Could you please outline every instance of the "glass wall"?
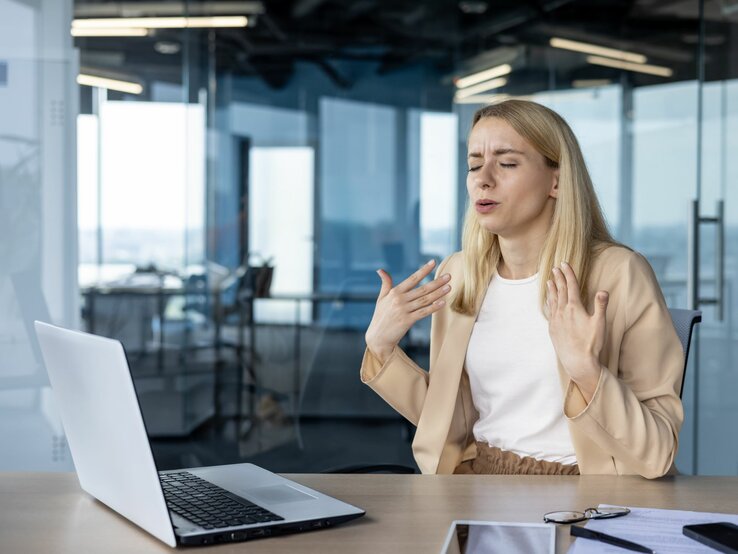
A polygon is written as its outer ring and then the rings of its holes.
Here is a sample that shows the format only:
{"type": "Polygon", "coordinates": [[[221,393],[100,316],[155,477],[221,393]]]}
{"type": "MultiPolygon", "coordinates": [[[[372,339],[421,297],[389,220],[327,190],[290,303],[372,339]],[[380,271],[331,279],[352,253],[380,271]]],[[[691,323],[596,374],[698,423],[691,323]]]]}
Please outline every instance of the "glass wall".
{"type": "MultiPolygon", "coordinates": [[[[357,378],[365,338],[379,286],[376,268],[385,268],[398,282],[431,256],[439,260],[460,248],[461,221],[466,208],[465,143],[474,110],[504,97],[531,98],[555,109],[568,120],[578,137],[609,225],[616,238],[647,255],[671,308],[692,305],[689,227],[690,202],[699,198],[701,214],[710,219],[719,199],[725,203],[725,255],[722,267],[712,222],[701,225],[700,297],[717,297],[717,269],[724,268],[724,318],[707,302],[699,336],[694,339],[684,395],[686,417],[677,464],[682,472],[738,473],[738,455],[717,429],[720,418],[738,419],[730,393],[734,264],[731,252],[731,155],[734,90],[732,28],[735,15],[723,2],[612,2],[596,6],[582,0],[541,3],[537,11],[523,6],[449,2],[390,8],[359,3],[231,3],[227,8],[248,19],[246,27],[199,29],[148,29],[136,36],[76,36],[68,36],[70,19],[162,15],[159,3],[142,3],[137,13],[117,12],[118,5],[90,0],[62,3],[0,2],[0,98],[7,113],[0,120],[0,177],[9,243],[0,275],[0,300],[7,305],[0,335],[8,364],[0,384],[12,408],[44,414],[43,374],[30,346],[26,313],[49,313],[52,320],[121,339],[126,347],[159,464],[169,467],[251,460],[276,471],[313,471],[372,462],[414,464],[409,447],[413,429],[357,378]],[[102,84],[88,77],[114,79],[125,87],[102,84]],[[71,86],[77,74],[89,85],[71,86]]],[[[429,321],[422,321],[402,340],[404,349],[427,368],[429,321]]],[[[186,1],[183,15],[205,15],[222,3],[186,1]]]]}
{"type": "Polygon", "coordinates": [[[33,320],[40,319],[74,327],[78,325],[76,224],[74,164],[75,138],[73,123],[76,110],[77,87],[74,83],[75,61],[71,48],[71,38],[64,32],[71,21],[71,1],[19,2],[15,0],[0,0],[0,170],[0,331],[0,440],[3,445],[0,470],[69,470],[73,467],[33,331],[33,320]]]}
{"type": "MultiPolygon", "coordinates": [[[[322,469],[309,457],[317,436],[359,434],[372,424],[384,429],[366,443],[398,445],[401,462],[413,464],[407,453],[408,429],[391,409],[358,381],[356,374],[379,283],[374,271],[381,266],[399,281],[430,256],[440,259],[459,248],[460,222],[466,206],[464,175],[465,142],[473,112],[486,102],[508,96],[529,97],[552,107],[568,119],[579,138],[610,227],[618,239],[639,249],[651,260],[671,306],[687,305],[686,231],[688,203],[695,193],[698,104],[697,43],[683,41],[685,35],[699,36],[698,15],[612,3],[610,14],[572,2],[541,15],[521,11],[518,24],[500,22],[492,13],[465,13],[452,3],[417,17],[423,31],[415,41],[388,32],[393,15],[385,11],[373,18],[326,4],[288,12],[267,6],[245,30],[183,30],[118,44],[133,60],[122,68],[146,83],[141,96],[92,93],[91,112],[103,115],[110,103],[144,114],[182,108],[198,110],[204,124],[189,125],[141,123],[152,132],[134,148],[99,139],[100,160],[122,155],[108,182],[101,166],[99,188],[114,187],[129,201],[150,203],[132,220],[122,215],[123,198],[101,192],[96,231],[103,264],[152,264],[187,283],[202,276],[203,297],[170,298],[160,315],[155,299],[138,300],[137,325],[127,338],[132,348],[136,334],[142,355],[176,376],[202,374],[212,388],[215,419],[203,411],[205,426],[231,428],[240,456],[249,456],[274,469],[322,469]],[[362,26],[366,42],[379,30],[381,49],[334,36],[318,20],[362,26]],[[495,88],[473,93],[458,79],[503,66],[510,68],[495,88]],[[180,221],[169,241],[145,225],[147,210],[164,214],[155,224],[180,221]],[[204,362],[176,367],[177,351],[193,347],[204,362]],[[678,31],[653,37],[653,18],[679,23],[678,31]],[[457,42],[439,43],[439,22],[445,14],[457,42]],[[182,216],[184,204],[198,210],[202,200],[202,222],[182,216]],[[133,221],[150,240],[137,249],[140,238],[123,223],[133,221]],[[580,50],[582,43],[612,49],[603,56],[580,50]],[[202,248],[182,255],[183,244],[194,244],[202,226],[202,248]],[[161,167],[199,163],[183,175],[161,167]],[[654,70],[612,63],[624,57],[654,70]],[[161,147],[167,141],[178,156],[169,159],[161,147]],[[310,57],[295,54],[298,47],[316,49],[310,57]],[[116,216],[105,216],[105,205],[117,206],[116,216]],[[144,66],[141,56],[147,49],[156,51],[144,66]],[[625,22],[615,30],[609,22],[616,16],[625,22]],[[421,54],[407,58],[409,43],[421,54]],[[160,42],[173,43],[167,58],[160,42]],[[291,452],[289,463],[278,453],[291,452]],[[263,297],[270,278],[270,298],[263,297]]],[[[402,346],[427,367],[428,321],[413,327],[402,346]]],[[[334,466],[370,461],[357,443],[323,465],[334,466]]],[[[96,39],[77,40],[83,54],[114,49],[96,39]]],[[[685,433],[679,464],[689,470],[691,433],[685,433]]],[[[186,433],[185,452],[198,439],[186,433]]],[[[136,115],[122,120],[134,127],[136,115]]]]}
{"type": "Polygon", "coordinates": [[[736,114],[738,95],[736,64],[738,45],[735,37],[738,30],[738,13],[733,5],[709,0],[704,2],[701,49],[701,108],[698,163],[697,168],[699,195],[698,213],[701,221],[697,230],[698,262],[692,301],[704,311],[695,354],[697,361],[692,377],[691,401],[696,408],[693,414],[693,449],[694,469],[697,473],[715,475],[738,475],[738,400],[733,392],[738,384],[736,368],[736,337],[734,328],[738,271],[738,253],[735,241],[738,221],[737,187],[738,168],[734,154],[738,130],[736,114]]]}

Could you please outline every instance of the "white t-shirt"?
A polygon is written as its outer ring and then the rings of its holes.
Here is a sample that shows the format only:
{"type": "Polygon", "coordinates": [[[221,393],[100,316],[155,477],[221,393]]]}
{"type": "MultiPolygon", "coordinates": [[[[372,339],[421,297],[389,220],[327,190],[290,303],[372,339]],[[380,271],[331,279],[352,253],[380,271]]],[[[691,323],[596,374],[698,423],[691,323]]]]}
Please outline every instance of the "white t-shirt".
{"type": "Polygon", "coordinates": [[[473,429],[475,439],[522,456],[565,464],[576,464],[576,458],[569,431],[563,412],[563,398],[557,366],[557,358],[548,331],[548,322],[540,311],[538,274],[521,280],[505,279],[494,273],[472,332],[466,355],[466,369],[469,376],[473,401],[480,416],[473,429]]]}

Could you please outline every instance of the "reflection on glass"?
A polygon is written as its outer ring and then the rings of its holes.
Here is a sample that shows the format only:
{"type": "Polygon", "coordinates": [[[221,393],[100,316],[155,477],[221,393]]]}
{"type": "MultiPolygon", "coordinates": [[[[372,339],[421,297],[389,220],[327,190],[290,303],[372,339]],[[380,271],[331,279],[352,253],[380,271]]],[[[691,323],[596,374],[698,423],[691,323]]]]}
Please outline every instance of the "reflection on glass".
{"type": "MultiPolygon", "coordinates": [[[[259,262],[269,261],[275,268],[271,294],[293,295],[298,298],[311,293],[313,288],[313,197],[314,153],[311,147],[257,147],[250,150],[250,175],[251,199],[249,209],[249,236],[251,253],[256,255],[259,262]]],[[[255,308],[255,319],[261,323],[292,322],[295,317],[294,301],[282,301],[257,302],[255,308]]],[[[309,323],[310,311],[301,312],[301,324],[309,323]]]]}
{"type": "Polygon", "coordinates": [[[179,269],[202,260],[204,246],[201,235],[204,224],[204,166],[205,114],[201,105],[151,102],[103,101],[98,115],[80,115],[78,119],[78,183],[80,194],[79,210],[80,262],[84,264],[112,264],[129,263],[179,269]],[[103,222],[102,245],[98,244],[98,225],[103,222]]]}
{"type": "Polygon", "coordinates": [[[423,258],[437,256],[441,259],[456,249],[457,188],[449,185],[457,180],[458,164],[458,121],[455,114],[428,112],[420,112],[419,139],[420,158],[419,163],[420,193],[419,199],[420,207],[420,252],[423,258]]]}
{"type": "Polygon", "coordinates": [[[529,524],[486,522],[454,522],[449,532],[442,554],[553,554],[555,547],[555,528],[544,524],[529,524]]]}

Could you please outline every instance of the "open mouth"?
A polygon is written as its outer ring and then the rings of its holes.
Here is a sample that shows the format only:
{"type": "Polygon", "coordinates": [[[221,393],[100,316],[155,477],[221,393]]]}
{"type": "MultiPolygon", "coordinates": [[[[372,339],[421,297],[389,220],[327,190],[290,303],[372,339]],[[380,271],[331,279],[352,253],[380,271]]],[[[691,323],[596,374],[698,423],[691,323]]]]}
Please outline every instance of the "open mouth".
{"type": "Polygon", "coordinates": [[[491,212],[496,209],[499,204],[498,202],[488,199],[480,199],[475,204],[475,208],[476,212],[482,214],[486,214],[491,212]]]}

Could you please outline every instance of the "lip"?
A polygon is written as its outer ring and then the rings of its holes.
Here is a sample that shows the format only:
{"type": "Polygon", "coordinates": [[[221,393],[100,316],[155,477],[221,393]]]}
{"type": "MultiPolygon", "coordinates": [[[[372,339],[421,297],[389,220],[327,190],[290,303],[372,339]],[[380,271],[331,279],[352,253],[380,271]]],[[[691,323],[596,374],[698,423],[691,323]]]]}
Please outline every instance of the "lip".
{"type": "Polygon", "coordinates": [[[475,202],[475,206],[477,213],[489,213],[499,205],[499,203],[493,200],[489,199],[481,199],[475,202]]]}

